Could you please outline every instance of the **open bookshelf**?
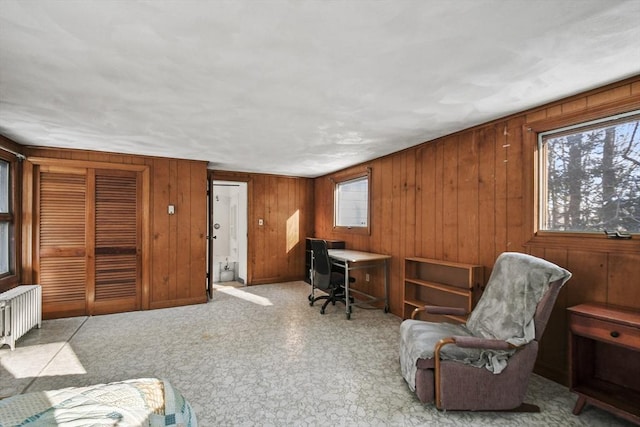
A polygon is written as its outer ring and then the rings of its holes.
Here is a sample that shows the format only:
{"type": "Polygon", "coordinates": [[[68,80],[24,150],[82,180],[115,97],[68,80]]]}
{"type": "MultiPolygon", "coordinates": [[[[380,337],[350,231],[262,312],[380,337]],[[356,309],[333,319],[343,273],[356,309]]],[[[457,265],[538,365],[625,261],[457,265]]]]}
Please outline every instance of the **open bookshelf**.
{"type": "MultiPolygon", "coordinates": [[[[465,308],[469,313],[477,302],[484,288],[484,267],[480,265],[465,264],[425,258],[412,257],[405,259],[404,272],[404,299],[403,318],[410,318],[413,311],[426,305],[432,305],[465,308]]],[[[466,317],[447,315],[443,316],[427,315],[422,314],[421,320],[442,320],[442,317],[461,323],[466,322],[466,317]]]]}

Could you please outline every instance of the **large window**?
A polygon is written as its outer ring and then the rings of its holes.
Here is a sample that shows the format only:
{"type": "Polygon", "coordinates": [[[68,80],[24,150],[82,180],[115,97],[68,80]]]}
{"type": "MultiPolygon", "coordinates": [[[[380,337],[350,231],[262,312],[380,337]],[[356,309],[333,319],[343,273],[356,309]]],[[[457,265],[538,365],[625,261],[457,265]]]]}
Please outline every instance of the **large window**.
{"type": "Polygon", "coordinates": [[[613,232],[640,233],[640,110],[577,125],[541,133],[538,137],[541,170],[540,193],[540,230],[570,232],[613,232]]]}
{"type": "Polygon", "coordinates": [[[11,274],[12,261],[13,255],[12,234],[12,226],[13,218],[11,210],[12,199],[11,196],[11,164],[0,157],[0,278],[5,277],[11,274]]]}
{"type": "Polygon", "coordinates": [[[335,182],[334,193],[334,227],[358,231],[369,231],[369,191],[370,175],[368,170],[367,172],[356,176],[351,176],[335,182]]]}

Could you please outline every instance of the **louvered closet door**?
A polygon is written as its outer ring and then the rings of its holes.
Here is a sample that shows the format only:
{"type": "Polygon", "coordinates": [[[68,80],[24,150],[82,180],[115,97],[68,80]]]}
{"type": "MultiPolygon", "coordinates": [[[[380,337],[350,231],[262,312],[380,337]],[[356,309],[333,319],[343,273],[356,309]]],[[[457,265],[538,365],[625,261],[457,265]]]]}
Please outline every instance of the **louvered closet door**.
{"type": "Polygon", "coordinates": [[[94,298],[90,298],[90,313],[95,314],[139,310],[141,298],[140,261],[140,244],[139,185],[137,173],[128,171],[96,170],[95,175],[95,287],[93,291],[94,298]]]}
{"type": "Polygon", "coordinates": [[[36,279],[43,287],[43,313],[47,318],[110,313],[137,310],[141,309],[141,259],[140,178],[138,172],[41,166],[37,175],[38,201],[38,257],[35,263],[36,279]]]}
{"type": "Polygon", "coordinates": [[[87,266],[87,241],[86,237],[87,211],[87,171],[83,169],[65,169],[61,171],[44,166],[38,175],[39,179],[39,218],[38,248],[39,254],[37,280],[42,286],[43,312],[50,317],[71,316],[86,314],[87,266]]]}

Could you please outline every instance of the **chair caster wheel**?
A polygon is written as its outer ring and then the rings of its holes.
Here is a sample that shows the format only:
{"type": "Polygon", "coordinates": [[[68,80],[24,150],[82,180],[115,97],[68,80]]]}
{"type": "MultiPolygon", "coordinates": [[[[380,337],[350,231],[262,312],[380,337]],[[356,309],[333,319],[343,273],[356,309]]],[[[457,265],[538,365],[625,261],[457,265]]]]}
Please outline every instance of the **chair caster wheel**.
{"type": "Polygon", "coordinates": [[[310,306],[313,306],[314,302],[312,299],[309,303],[310,306]]]}
{"type": "Polygon", "coordinates": [[[320,312],[320,314],[324,315],[325,314],[325,310],[323,309],[321,309],[320,312]]]}

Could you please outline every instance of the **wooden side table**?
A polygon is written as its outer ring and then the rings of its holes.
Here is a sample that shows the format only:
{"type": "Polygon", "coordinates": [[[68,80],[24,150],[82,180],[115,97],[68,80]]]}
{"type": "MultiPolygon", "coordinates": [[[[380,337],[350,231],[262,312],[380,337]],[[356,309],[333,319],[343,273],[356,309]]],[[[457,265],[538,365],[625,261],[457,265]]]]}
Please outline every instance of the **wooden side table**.
{"type": "Polygon", "coordinates": [[[640,425],[640,311],[601,304],[589,303],[568,308],[569,314],[570,389],[579,396],[573,412],[577,416],[587,403],[608,411],[640,425]]]}

